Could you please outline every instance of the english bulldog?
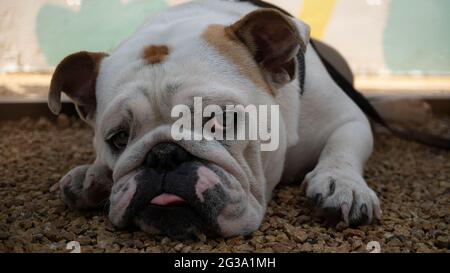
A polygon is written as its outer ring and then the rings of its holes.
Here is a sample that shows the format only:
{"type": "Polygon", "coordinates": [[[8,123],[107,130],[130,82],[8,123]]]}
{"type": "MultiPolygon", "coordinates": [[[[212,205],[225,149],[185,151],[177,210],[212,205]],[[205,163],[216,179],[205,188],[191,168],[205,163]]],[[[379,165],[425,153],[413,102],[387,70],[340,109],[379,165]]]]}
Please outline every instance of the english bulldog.
{"type": "Polygon", "coordinates": [[[68,172],[59,182],[61,199],[69,206],[76,209],[90,209],[109,204],[109,220],[119,228],[135,226],[151,234],[163,234],[177,238],[189,237],[200,232],[210,235],[227,237],[250,234],[260,226],[273,191],[280,182],[301,182],[307,197],[331,219],[342,220],[351,225],[369,224],[381,215],[379,198],[363,179],[363,167],[372,150],[373,138],[369,121],[361,110],[343,91],[326,70],[310,40],[310,29],[307,24],[259,1],[206,0],[191,2],[173,7],[153,16],[111,53],[80,52],[67,56],[57,66],[51,81],[48,104],[52,112],[58,114],[61,108],[61,92],[65,93],[74,103],[81,118],[93,128],[96,159],[93,163],[76,167],[68,172]],[[278,148],[270,151],[260,150],[262,140],[175,140],[170,130],[174,122],[171,111],[176,104],[192,105],[194,97],[201,97],[204,104],[225,105],[278,105],[280,111],[278,148]]]}

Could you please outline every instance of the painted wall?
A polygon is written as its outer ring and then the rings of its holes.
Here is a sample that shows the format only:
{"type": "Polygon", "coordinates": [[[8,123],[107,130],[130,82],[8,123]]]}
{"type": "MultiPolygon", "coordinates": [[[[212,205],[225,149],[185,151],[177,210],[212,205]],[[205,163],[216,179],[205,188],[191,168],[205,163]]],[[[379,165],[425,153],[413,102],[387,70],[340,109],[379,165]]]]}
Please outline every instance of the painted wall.
{"type": "MultiPolygon", "coordinates": [[[[354,71],[359,74],[450,74],[450,0],[268,0],[282,7],[311,25],[313,37],[320,39],[334,46],[346,57],[354,71]]],[[[33,71],[49,71],[65,56],[78,50],[110,51],[122,40],[131,34],[142,21],[156,12],[187,0],[5,0],[1,0],[0,5],[0,72],[33,71]]]]}

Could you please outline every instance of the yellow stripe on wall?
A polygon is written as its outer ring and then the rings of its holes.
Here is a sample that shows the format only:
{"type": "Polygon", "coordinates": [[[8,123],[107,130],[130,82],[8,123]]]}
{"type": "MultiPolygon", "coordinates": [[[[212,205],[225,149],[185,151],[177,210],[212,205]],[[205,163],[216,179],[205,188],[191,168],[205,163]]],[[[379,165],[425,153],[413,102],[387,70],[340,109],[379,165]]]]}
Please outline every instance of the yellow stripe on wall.
{"type": "Polygon", "coordinates": [[[325,33],[326,27],[331,16],[336,2],[336,0],[304,0],[302,8],[300,14],[300,19],[306,22],[311,26],[311,37],[318,39],[322,39],[325,33]]]}

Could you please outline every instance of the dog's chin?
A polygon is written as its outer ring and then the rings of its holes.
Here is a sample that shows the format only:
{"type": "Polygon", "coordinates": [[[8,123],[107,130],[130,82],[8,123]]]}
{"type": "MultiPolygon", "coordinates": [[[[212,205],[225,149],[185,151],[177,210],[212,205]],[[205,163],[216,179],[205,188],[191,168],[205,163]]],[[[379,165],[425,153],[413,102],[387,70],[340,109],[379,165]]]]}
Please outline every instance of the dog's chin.
{"type": "Polygon", "coordinates": [[[212,230],[205,229],[208,225],[205,224],[202,219],[188,203],[181,203],[176,205],[164,206],[150,204],[144,208],[141,209],[134,217],[134,223],[142,230],[151,234],[163,234],[175,239],[183,240],[196,239],[199,233],[205,233],[209,235],[215,234],[212,230]]]}

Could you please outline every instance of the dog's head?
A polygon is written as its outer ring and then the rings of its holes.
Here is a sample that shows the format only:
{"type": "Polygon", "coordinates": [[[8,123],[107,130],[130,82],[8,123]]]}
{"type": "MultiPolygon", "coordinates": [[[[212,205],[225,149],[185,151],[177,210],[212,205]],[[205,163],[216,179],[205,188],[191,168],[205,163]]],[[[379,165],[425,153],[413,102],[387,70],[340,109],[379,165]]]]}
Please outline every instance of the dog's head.
{"type": "Polygon", "coordinates": [[[59,113],[61,92],[65,92],[74,102],[81,117],[93,127],[95,132],[94,143],[97,156],[96,162],[106,165],[112,170],[114,183],[110,195],[109,219],[118,227],[136,225],[147,232],[186,237],[198,231],[226,236],[252,232],[260,225],[271,192],[281,176],[286,148],[295,133],[296,120],[289,118],[298,106],[298,86],[289,89],[287,85],[296,79],[298,72],[297,53],[305,50],[308,39],[308,27],[289,18],[277,11],[269,9],[258,9],[230,25],[208,24],[203,21],[196,21],[160,28],[156,25],[154,31],[142,32],[126,41],[112,54],[81,52],[66,57],[57,67],[52,79],[49,97],[49,107],[55,113],[59,113]],[[204,107],[208,105],[282,105],[279,122],[280,137],[278,150],[262,153],[259,140],[174,140],[171,128],[177,119],[171,115],[173,106],[183,104],[192,109],[195,97],[202,97],[204,107]]]}

